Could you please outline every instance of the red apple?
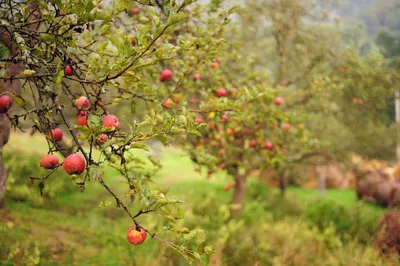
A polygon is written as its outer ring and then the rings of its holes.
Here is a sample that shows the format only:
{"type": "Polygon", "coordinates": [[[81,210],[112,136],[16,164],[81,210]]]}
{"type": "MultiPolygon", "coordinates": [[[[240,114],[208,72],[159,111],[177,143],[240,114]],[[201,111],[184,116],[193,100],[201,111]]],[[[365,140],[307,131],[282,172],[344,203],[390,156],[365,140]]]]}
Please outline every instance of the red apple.
{"type": "Polygon", "coordinates": [[[59,165],[59,161],[57,156],[53,155],[44,155],[40,160],[40,166],[46,169],[53,169],[59,165]]]}
{"type": "Polygon", "coordinates": [[[118,118],[116,116],[112,115],[107,115],[103,118],[102,122],[103,126],[107,128],[113,128],[118,129],[120,124],[118,118]]]}
{"type": "Polygon", "coordinates": [[[274,103],[276,106],[280,106],[282,104],[283,100],[281,97],[277,97],[274,101],[274,103]]]}
{"type": "Polygon", "coordinates": [[[193,97],[191,98],[190,98],[189,102],[192,104],[197,104],[198,100],[197,98],[193,97]]]}
{"type": "Polygon", "coordinates": [[[291,127],[292,126],[288,123],[284,123],[283,125],[283,129],[285,130],[289,130],[291,127]]]}
{"type": "Polygon", "coordinates": [[[196,123],[200,124],[204,122],[203,118],[201,116],[197,116],[195,120],[196,123]]]}
{"type": "Polygon", "coordinates": [[[140,8],[136,7],[132,9],[132,14],[134,15],[138,15],[140,12],[140,8]]]}
{"type": "Polygon", "coordinates": [[[245,132],[246,135],[252,135],[252,130],[250,129],[246,129],[245,132]]]}
{"type": "Polygon", "coordinates": [[[234,187],[236,187],[236,182],[229,184],[224,187],[224,190],[227,191],[228,191],[234,187]]]}
{"type": "Polygon", "coordinates": [[[91,105],[89,100],[88,98],[84,96],[81,96],[75,100],[75,106],[76,106],[80,109],[89,109],[91,105]]]}
{"type": "Polygon", "coordinates": [[[86,164],[85,160],[82,155],[78,154],[72,154],[68,156],[67,156],[64,161],[63,163],[63,167],[66,173],[70,175],[78,175],[84,172],[86,164]]]}
{"type": "Polygon", "coordinates": [[[207,123],[209,124],[207,125],[209,130],[213,130],[216,129],[216,125],[215,122],[211,121],[207,123]]]}
{"type": "Polygon", "coordinates": [[[171,70],[167,68],[163,70],[162,71],[160,74],[158,79],[163,82],[170,81],[172,78],[172,74],[173,74],[172,70],[171,70]]]}
{"type": "Polygon", "coordinates": [[[217,61],[215,61],[211,64],[211,68],[215,69],[219,67],[219,62],[217,61]]]}
{"type": "Polygon", "coordinates": [[[221,123],[225,123],[229,121],[229,115],[226,113],[224,113],[221,118],[221,120],[220,118],[221,123]]]}
{"type": "Polygon", "coordinates": [[[169,98],[165,100],[164,100],[162,104],[163,109],[169,108],[173,105],[173,101],[169,98]]]}
{"type": "Polygon", "coordinates": [[[264,149],[272,150],[273,148],[273,144],[269,141],[268,141],[264,143],[264,149]]]}
{"type": "Polygon", "coordinates": [[[196,81],[201,79],[201,74],[199,73],[195,73],[192,78],[193,81],[196,81]]]}
{"type": "Polygon", "coordinates": [[[256,140],[252,140],[249,142],[249,146],[252,148],[255,148],[257,145],[257,141],[256,140]]]}
{"type": "Polygon", "coordinates": [[[68,76],[73,75],[74,71],[74,68],[70,65],[66,65],[68,66],[65,66],[64,70],[64,74],[68,76]]]}
{"type": "Polygon", "coordinates": [[[226,135],[228,136],[232,136],[234,134],[234,130],[231,128],[227,128],[226,131],[226,135]]]}
{"type": "Polygon", "coordinates": [[[221,87],[222,88],[218,88],[216,92],[217,97],[223,97],[227,96],[228,93],[226,89],[221,87]]]}
{"type": "Polygon", "coordinates": [[[140,244],[144,242],[147,236],[147,232],[142,228],[132,227],[130,227],[127,233],[127,240],[132,244],[136,245],[140,244]]]}
{"type": "Polygon", "coordinates": [[[86,111],[80,111],[77,117],[77,124],[80,126],[87,126],[88,124],[88,112],[86,111]]]}
{"type": "Polygon", "coordinates": [[[106,134],[101,134],[97,140],[96,141],[96,142],[98,145],[102,145],[107,142],[108,138],[108,135],[106,134]]]}
{"type": "Polygon", "coordinates": [[[12,98],[10,96],[6,95],[1,95],[0,98],[0,114],[2,114],[7,113],[10,108],[11,108],[12,104],[12,98]]]}
{"type": "Polygon", "coordinates": [[[131,39],[131,44],[132,46],[136,46],[136,39],[134,38],[131,39]]]}
{"type": "Polygon", "coordinates": [[[219,169],[225,170],[227,166],[226,163],[221,163],[219,167],[221,168],[219,169]]]}
{"type": "Polygon", "coordinates": [[[63,133],[61,129],[60,128],[56,128],[52,130],[51,131],[51,139],[54,141],[61,141],[63,136],[63,133]]]}

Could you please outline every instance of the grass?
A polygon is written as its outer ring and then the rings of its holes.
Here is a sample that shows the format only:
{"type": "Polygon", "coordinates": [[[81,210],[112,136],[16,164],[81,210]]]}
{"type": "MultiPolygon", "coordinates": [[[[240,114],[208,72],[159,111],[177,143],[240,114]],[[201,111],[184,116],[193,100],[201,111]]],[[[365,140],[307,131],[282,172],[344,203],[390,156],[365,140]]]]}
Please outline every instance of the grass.
{"type": "MultiPolygon", "coordinates": [[[[25,258],[23,249],[33,251],[35,246],[39,247],[42,265],[133,265],[132,256],[138,265],[154,265],[154,260],[163,249],[156,241],[150,240],[144,245],[132,247],[125,239],[126,230],[131,224],[129,218],[120,210],[116,209],[113,205],[103,208],[98,208],[99,201],[112,200],[100,185],[96,183],[89,183],[86,188],[84,193],[80,193],[78,188],[72,192],[63,192],[40,207],[35,207],[27,202],[19,202],[9,201],[7,211],[1,210],[0,215],[0,258],[5,256],[4,251],[10,249],[18,253],[14,257],[25,258]],[[3,242],[2,239],[12,239],[14,244],[3,242]]],[[[163,165],[162,170],[154,177],[162,187],[170,190],[170,194],[183,199],[186,203],[182,208],[187,209],[211,195],[218,195],[215,206],[229,202],[232,191],[226,192],[222,189],[230,180],[224,173],[219,173],[208,181],[203,174],[195,173],[193,162],[179,150],[173,148],[169,148],[163,151],[161,160],[163,165]]],[[[13,134],[9,143],[4,149],[4,153],[11,153],[21,149],[25,152],[38,154],[38,158],[46,149],[46,142],[39,136],[30,137],[25,135],[13,134]]],[[[346,207],[351,208],[360,204],[352,190],[327,190],[324,200],[333,201],[346,207]]],[[[287,195],[301,201],[311,201],[321,198],[316,190],[290,187],[287,195]]],[[[105,171],[104,178],[109,186],[123,193],[123,180],[115,171],[105,171]]],[[[143,217],[143,222],[155,228],[157,223],[157,216],[143,217]]],[[[384,210],[370,204],[365,204],[364,207],[380,214],[384,210]]],[[[9,262],[5,261],[3,265],[12,265],[10,257],[9,262]]],[[[6,162],[6,164],[14,164],[18,162],[6,162]]]]}

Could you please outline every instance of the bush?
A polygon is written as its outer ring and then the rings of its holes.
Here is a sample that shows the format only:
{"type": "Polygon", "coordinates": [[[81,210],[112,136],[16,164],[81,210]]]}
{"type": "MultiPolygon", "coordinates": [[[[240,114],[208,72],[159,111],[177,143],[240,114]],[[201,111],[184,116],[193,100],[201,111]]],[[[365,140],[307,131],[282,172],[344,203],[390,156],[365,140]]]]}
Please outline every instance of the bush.
{"type": "MultiPolygon", "coordinates": [[[[32,175],[39,176],[45,176],[48,171],[40,167],[39,162],[40,155],[17,150],[12,152],[4,152],[4,159],[6,166],[8,177],[6,188],[7,192],[6,197],[14,201],[27,201],[35,206],[41,206],[44,199],[40,196],[40,192],[38,186],[38,180],[32,185],[29,177],[32,175]]],[[[68,177],[61,171],[58,171],[46,181],[46,185],[43,191],[43,197],[49,199],[54,198],[58,192],[69,192],[74,189],[78,189],[68,177]]]]}
{"type": "Polygon", "coordinates": [[[276,221],[292,217],[303,220],[311,225],[316,227],[322,232],[328,228],[333,227],[337,234],[343,239],[356,239],[361,243],[368,243],[376,232],[379,218],[379,213],[365,208],[361,205],[358,205],[354,208],[345,207],[336,202],[323,199],[305,201],[299,202],[296,198],[288,196],[282,197],[273,190],[265,188],[255,183],[251,184],[249,196],[251,198],[250,202],[247,206],[247,212],[242,215],[247,222],[250,220],[247,213],[253,213],[256,205],[259,209],[262,205],[263,210],[269,213],[272,218],[276,221]]]}

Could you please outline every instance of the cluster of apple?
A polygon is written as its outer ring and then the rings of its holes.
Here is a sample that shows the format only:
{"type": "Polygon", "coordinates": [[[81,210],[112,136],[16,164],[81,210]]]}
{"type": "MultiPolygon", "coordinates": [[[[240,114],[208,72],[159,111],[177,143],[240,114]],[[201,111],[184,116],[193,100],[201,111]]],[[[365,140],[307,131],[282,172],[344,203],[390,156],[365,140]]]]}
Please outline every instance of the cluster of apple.
{"type": "MultiPolygon", "coordinates": [[[[67,156],[63,162],[63,167],[66,173],[70,175],[78,175],[83,173],[85,169],[86,165],[85,159],[81,154],[75,153],[67,156]]],[[[89,109],[91,105],[89,100],[86,96],[81,96],[75,100],[75,105],[79,110],[77,117],[77,125],[82,126],[88,126],[88,121],[89,109]]],[[[60,165],[59,160],[57,156],[53,154],[49,154],[42,157],[40,161],[40,166],[46,169],[54,169],[60,165]]],[[[119,122],[117,117],[109,114],[105,116],[102,120],[102,126],[108,130],[114,130],[119,128],[119,122]]],[[[63,137],[63,131],[59,128],[55,128],[51,130],[49,135],[49,139],[54,142],[62,141],[63,137]]],[[[108,139],[108,135],[105,133],[101,133],[96,140],[97,145],[103,145],[108,139]]]]}

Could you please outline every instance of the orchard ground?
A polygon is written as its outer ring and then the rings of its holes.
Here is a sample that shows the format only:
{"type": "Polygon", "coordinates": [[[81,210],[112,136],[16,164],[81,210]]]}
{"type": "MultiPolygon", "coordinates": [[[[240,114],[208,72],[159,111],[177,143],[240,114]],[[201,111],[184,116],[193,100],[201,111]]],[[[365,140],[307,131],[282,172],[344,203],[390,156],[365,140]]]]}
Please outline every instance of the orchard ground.
{"type": "MultiPolygon", "coordinates": [[[[35,204],[23,198],[7,196],[8,209],[0,211],[0,265],[24,264],[57,265],[186,265],[185,261],[164,245],[150,237],[140,246],[133,246],[126,241],[126,233],[131,223],[122,210],[114,208],[115,203],[99,184],[90,182],[86,187],[85,193],[81,193],[78,186],[65,190],[59,190],[56,195],[40,204],[35,204]],[[102,201],[105,207],[98,207],[102,201]]],[[[343,241],[343,247],[333,245],[332,249],[336,248],[343,253],[343,258],[352,258],[355,249],[349,249],[346,245],[357,245],[357,250],[373,249],[372,235],[378,219],[384,209],[371,204],[364,204],[357,200],[355,192],[351,190],[328,190],[322,199],[316,191],[301,188],[289,187],[285,200],[281,199],[277,190],[264,187],[255,180],[251,179],[249,197],[256,199],[246,206],[242,216],[245,226],[256,226],[255,220],[259,224],[269,224],[276,226],[286,222],[290,227],[295,220],[301,220],[311,228],[319,228],[324,236],[332,227],[334,240],[343,241]]],[[[200,174],[194,171],[195,166],[183,152],[174,148],[168,148],[161,153],[162,170],[155,177],[164,188],[170,190],[169,194],[184,200],[185,204],[181,206],[193,220],[199,219],[199,228],[204,228],[212,241],[219,242],[214,237],[220,234],[218,226],[220,217],[216,210],[222,211],[231,198],[232,191],[224,192],[224,186],[232,182],[222,171],[210,179],[206,180],[206,173],[200,174]],[[206,216],[210,218],[208,222],[200,221],[206,216]],[[207,210],[199,211],[202,206],[207,210]]],[[[10,142],[4,149],[7,168],[36,163],[32,158],[37,158],[37,164],[46,146],[44,138],[38,135],[31,136],[19,134],[12,134],[10,142]],[[11,155],[24,154],[26,160],[7,160],[11,155]]],[[[105,180],[123,196],[124,186],[122,177],[112,170],[107,170],[104,175],[105,180]]],[[[28,176],[14,176],[11,169],[10,178],[28,184],[31,193],[39,195],[38,184],[30,185],[28,176]]],[[[220,250],[211,260],[213,265],[241,265],[229,263],[220,250]],[[216,264],[215,261],[225,261],[225,264],[216,264]]],[[[64,179],[65,184],[72,183],[61,170],[50,179],[64,179]]],[[[155,223],[156,216],[140,218],[150,226],[155,223]]],[[[281,248],[290,249],[293,244],[291,239],[286,239],[281,248]]],[[[348,262],[347,260],[338,258],[337,262],[348,262]]],[[[395,260],[383,262],[389,265],[395,260]]],[[[9,192],[15,188],[12,183],[9,192]]],[[[309,253],[310,258],[316,255],[309,253]]]]}

